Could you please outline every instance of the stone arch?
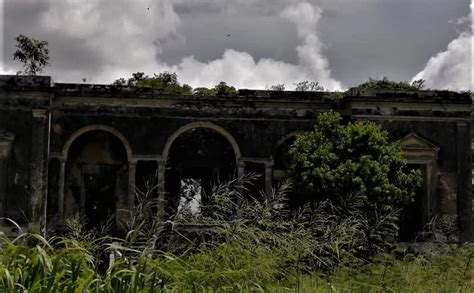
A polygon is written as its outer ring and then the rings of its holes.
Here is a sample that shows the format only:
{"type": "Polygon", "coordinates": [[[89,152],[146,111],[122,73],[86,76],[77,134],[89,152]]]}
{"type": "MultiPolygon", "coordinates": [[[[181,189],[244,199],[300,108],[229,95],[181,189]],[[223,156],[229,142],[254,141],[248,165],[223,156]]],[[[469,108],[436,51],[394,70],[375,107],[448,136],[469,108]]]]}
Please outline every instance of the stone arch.
{"type": "Polygon", "coordinates": [[[236,168],[238,163],[241,159],[241,154],[240,149],[236,141],[230,133],[223,128],[210,122],[193,122],[180,127],[170,135],[165,145],[162,155],[163,163],[166,167],[164,174],[164,207],[165,215],[170,216],[179,210],[185,196],[193,201],[201,204],[205,204],[212,192],[214,184],[229,180],[235,176],[236,168]],[[193,185],[196,192],[192,193],[186,193],[187,187],[193,185]]]}
{"type": "MultiPolygon", "coordinates": [[[[114,216],[115,227],[119,228],[119,224],[124,218],[123,211],[133,206],[134,202],[134,192],[135,164],[131,147],[127,139],[115,128],[105,125],[88,125],[77,130],[68,138],[63,147],[61,153],[58,169],[59,177],[57,189],[57,216],[60,222],[70,217],[77,212],[83,213],[88,217],[90,227],[100,225],[105,216],[114,216]],[[110,150],[106,145],[113,146],[110,150]]],[[[51,209],[50,214],[56,214],[51,209]]]]}
{"type": "Polygon", "coordinates": [[[285,156],[281,153],[283,152],[282,148],[287,148],[288,146],[286,144],[297,135],[306,132],[302,130],[293,131],[288,133],[279,139],[273,148],[271,156],[273,163],[273,172],[272,179],[273,183],[277,183],[280,180],[286,177],[288,171],[285,165],[284,160],[285,162],[285,156]]]}
{"type": "Polygon", "coordinates": [[[105,131],[112,134],[118,138],[122,143],[126,151],[129,162],[132,158],[133,154],[130,144],[124,135],[120,132],[114,128],[106,125],[95,124],[93,125],[89,125],[81,128],[75,131],[68,139],[65,143],[61,152],[63,157],[66,159],[70,148],[72,144],[77,138],[86,133],[92,131],[105,131]]]}
{"type": "Polygon", "coordinates": [[[304,133],[309,131],[299,130],[295,130],[297,131],[292,131],[280,138],[274,146],[272,150],[272,154],[271,155],[272,159],[274,159],[278,150],[279,147],[286,141],[296,136],[296,135],[304,133]]]}
{"type": "Polygon", "coordinates": [[[182,134],[192,129],[199,128],[206,128],[211,129],[215,131],[224,137],[228,141],[232,148],[234,152],[235,156],[237,162],[240,161],[241,156],[241,152],[239,147],[235,139],[228,131],[221,127],[211,122],[203,122],[193,122],[185,125],[181,127],[172,134],[168,139],[165,145],[164,149],[162,153],[162,157],[165,161],[168,157],[170,149],[174,141],[182,134]]]}

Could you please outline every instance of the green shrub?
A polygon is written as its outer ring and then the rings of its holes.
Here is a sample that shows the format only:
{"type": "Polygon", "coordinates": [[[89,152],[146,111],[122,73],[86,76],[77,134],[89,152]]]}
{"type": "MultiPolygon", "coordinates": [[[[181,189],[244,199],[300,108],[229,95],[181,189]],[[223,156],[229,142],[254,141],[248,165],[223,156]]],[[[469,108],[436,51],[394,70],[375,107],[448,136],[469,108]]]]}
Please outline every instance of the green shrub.
{"type": "Polygon", "coordinates": [[[397,82],[390,80],[386,77],[382,77],[384,78],[379,80],[370,78],[369,81],[363,83],[357,86],[361,88],[380,90],[384,90],[407,91],[415,91],[422,90],[425,85],[425,80],[421,79],[413,81],[411,84],[403,81],[397,82]]]}
{"type": "Polygon", "coordinates": [[[115,80],[112,85],[125,86],[149,87],[152,88],[161,89],[170,92],[183,95],[192,95],[192,87],[186,84],[181,84],[178,82],[177,73],[165,72],[155,74],[151,77],[142,72],[137,72],[132,74],[132,77],[127,79],[121,78],[115,80]]]}
{"type": "Polygon", "coordinates": [[[341,217],[354,215],[360,217],[360,222],[364,224],[360,227],[367,236],[369,252],[374,253],[384,250],[386,245],[394,241],[398,230],[397,225],[399,210],[405,205],[413,201],[416,189],[420,185],[421,175],[419,171],[409,171],[405,169],[406,161],[399,145],[388,141],[388,133],[378,125],[372,122],[360,121],[343,124],[340,114],[333,112],[327,112],[318,116],[315,126],[313,131],[298,135],[290,150],[293,160],[290,171],[290,176],[295,185],[294,201],[298,204],[309,202],[313,203],[318,201],[329,200],[335,208],[333,212],[341,217]]]}
{"type": "Polygon", "coordinates": [[[214,86],[214,88],[204,88],[206,87],[195,88],[193,92],[195,94],[193,95],[204,96],[234,96],[238,93],[235,87],[227,85],[226,82],[221,81],[218,85],[214,86]]]}

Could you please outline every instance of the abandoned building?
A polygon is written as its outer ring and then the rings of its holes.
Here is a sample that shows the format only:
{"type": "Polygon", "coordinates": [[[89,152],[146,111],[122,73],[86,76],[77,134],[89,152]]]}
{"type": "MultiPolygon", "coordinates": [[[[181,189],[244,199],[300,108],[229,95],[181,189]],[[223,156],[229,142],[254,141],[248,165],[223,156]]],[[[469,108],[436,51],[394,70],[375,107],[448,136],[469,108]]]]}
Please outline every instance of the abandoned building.
{"type": "Polygon", "coordinates": [[[334,108],[346,118],[353,120],[365,119],[379,123],[388,130],[392,141],[399,141],[409,163],[423,172],[423,183],[411,211],[411,226],[418,230],[434,217],[450,217],[454,220],[453,241],[463,242],[473,240],[473,199],[471,193],[471,99],[470,94],[440,91],[400,92],[378,91],[354,88],[339,96],[328,92],[292,92],[241,90],[238,96],[178,96],[155,89],[101,85],[54,83],[47,76],[0,76],[0,216],[10,218],[29,230],[43,232],[48,227],[61,224],[78,212],[84,214],[91,223],[98,223],[110,215],[120,218],[122,213],[134,205],[134,189],[156,173],[159,198],[178,197],[181,180],[189,178],[200,180],[203,189],[208,189],[214,180],[224,180],[235,174],[240,175],[247,171],[262,173],[260,187],[268,191],[279,180],[284,177],[288,166],[287,151],[295,134],[313,129],[315,115],[334,108]]]}

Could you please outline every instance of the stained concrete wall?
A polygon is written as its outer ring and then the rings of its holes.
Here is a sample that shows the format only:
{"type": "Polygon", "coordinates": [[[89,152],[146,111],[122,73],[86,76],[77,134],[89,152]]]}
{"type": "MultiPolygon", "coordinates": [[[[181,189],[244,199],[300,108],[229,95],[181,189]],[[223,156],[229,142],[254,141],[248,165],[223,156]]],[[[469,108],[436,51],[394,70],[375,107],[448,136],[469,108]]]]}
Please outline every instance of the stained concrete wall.
{"type": "MultiPolygon", "coordinates": [[[[37,144],[32,139],[39,128],[33,116],[34,109],[46,110],[46,136],[43,143],[46,149],[44,157],[52,162],[42,173],[48,178],[50,187],[47,192],[50,202],[49,213],[53,213],[58,191],[64,189],[53,178],[60,180],[61,162],[67,161],[67,148],[81,133],[96,129],[107,131],[118,138],[126,150],[130,170],[135,170],[136,162],[151,161],[163,170],[167,151],[176,133],[190,125],[213,128],[230,141],[239,153],[236,163],[240,170],[245,168],[245,164],[260,164],[271,183],[276,146],[289,134],[312,129],[316,114],[333,109],[340,112],[348,120],[370,120],[379,123],[388,130],[393,141],[401,139],[412,132],[437,148],[437,157],[431,171],[430,188],[433,198],[432,215],[454,215],[459,229],[456,236],[461,241],[467,241],[472,234],[470,105],[471,97],[467,94],[425,91],[416,93],[372,91],[356,89],[347,92],[341,100],[334,100],[334,94],[323,92],[278,92],[242,90],[236,97],[221,97],[178,96],[155,89],[98,85],[59,84],[50,86],[48,78],[28,82],[29,79],[0,76],[0,129],[13,133],[15,137],[12,153],[9,159],[6,183],[11,200],[7,200],[7,213],[16,219],[20,219],[20,212],[13,202],[18,201],[23,209],[32,211],[30,177],[31,169],[30,162],[39,160],[41,152],[34,151],[37,144]]],[[[128,183],[128,189],[135,181],[132,175],[128,183]]],[[[36,205],[36,209],[43,211],[45,207],[36,205]]],[[[34,199],[45,199],[37,194],[34,199]]]]}

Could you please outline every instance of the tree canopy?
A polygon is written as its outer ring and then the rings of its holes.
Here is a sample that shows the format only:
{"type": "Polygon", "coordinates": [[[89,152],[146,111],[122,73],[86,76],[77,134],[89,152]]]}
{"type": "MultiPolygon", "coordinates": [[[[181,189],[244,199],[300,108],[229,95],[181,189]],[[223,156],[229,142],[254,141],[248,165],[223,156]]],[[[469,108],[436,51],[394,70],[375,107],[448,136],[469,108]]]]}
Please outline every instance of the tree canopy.
{"type": "Polygon", "coordinates": [[[23,63],[23,71],[18,72],[28,75],[35,75],[43,71],[44,67],[50,65],[49,60],[50,60],[49,55],[48,42],[44,41],[40,41],[21,34],[15,38],[17,43],[16,46],[17,50],[14,52],[13,57],[14,60],[18,60],[23,63]]]}
{"type": "Polygon", "coordinates": [[[115,85],[128,86],[150,87],[153,88],[157,88],[185,95],[192,95],[192,87],[186,84],[180,84],[178,81],[177,74],[175,73],[166,72],[155,74],[151,77],[142,72],[137,72],[132,74],[132,77],[127,80],[123,78],[118,79],[112,83],[115,85]]]}
{"type": "Polygon", "coordinates": [[[237,95],[238,91],[233,86],[229,86],[226,82],[221,81],[220,83],[213,88],[207,88],[203,87],[197,88],[193,91],[195,95],[206,96],[222,96],[220,95],[227,96],[233,96],[237,95]]]}
{"type": "Polygon", "coordinates": [[[323,91],[325,90],[323,86],[319,85],[319,83],[314,81],[303,81],[295,83],[294,82],[295,87],[295,91],[323,91]]]}
{"type": "Polygon", "coordinates": [[[162,89],[184,95],[214,96],[234,96],[238,94],[238,90],[234,86],[229,86],[226,82],[222,81],[217,85],[212,88],[201,87],[193,89],[192,87],[186,84],[180,84],[178,81],[178,77],[176,73],[166,72],[155,74],[151,77],[142,72],[135,72],[129,79],[121,78],[114,81],[112,85],[128,86],[148,87],[162,89]]]}
{"type": "Polygon", "coordinates": [[[370,78],[369,77],[369,81],[363,83],[357,86],[361,88],[387,90],[409,91],[413,91],[422,90],[425,85],[425,81],[422,79],[414,81],[410,84],[407,82],[402,81],[398,82],[390,80],[386,77],[382,77],[384,78],[379,80],[370,78]]]}
{"type": "Polygon", "coordinates": [[[373,229],[381,218],[386,219],[388,236],[395,237],[397,230],[398,212],[405,205],[413,201],[416,189],[420,185],[421,176],[419,171],[407,171],[406,166],[406,160],[398,143],[390,143],[388,139],[388,132],[373,122],[361,121],[351,122],[344,124],[340,114],[333,112],[328,112],[318,116],[315,126],[313,131],[298,135],[290,150],[293,161],[290,172],[299,201],[310,202],[328,200],[340,207],[344,207],[348,201],[357,201],[362,211],[367,217],[367,234],[373,229]]]}

